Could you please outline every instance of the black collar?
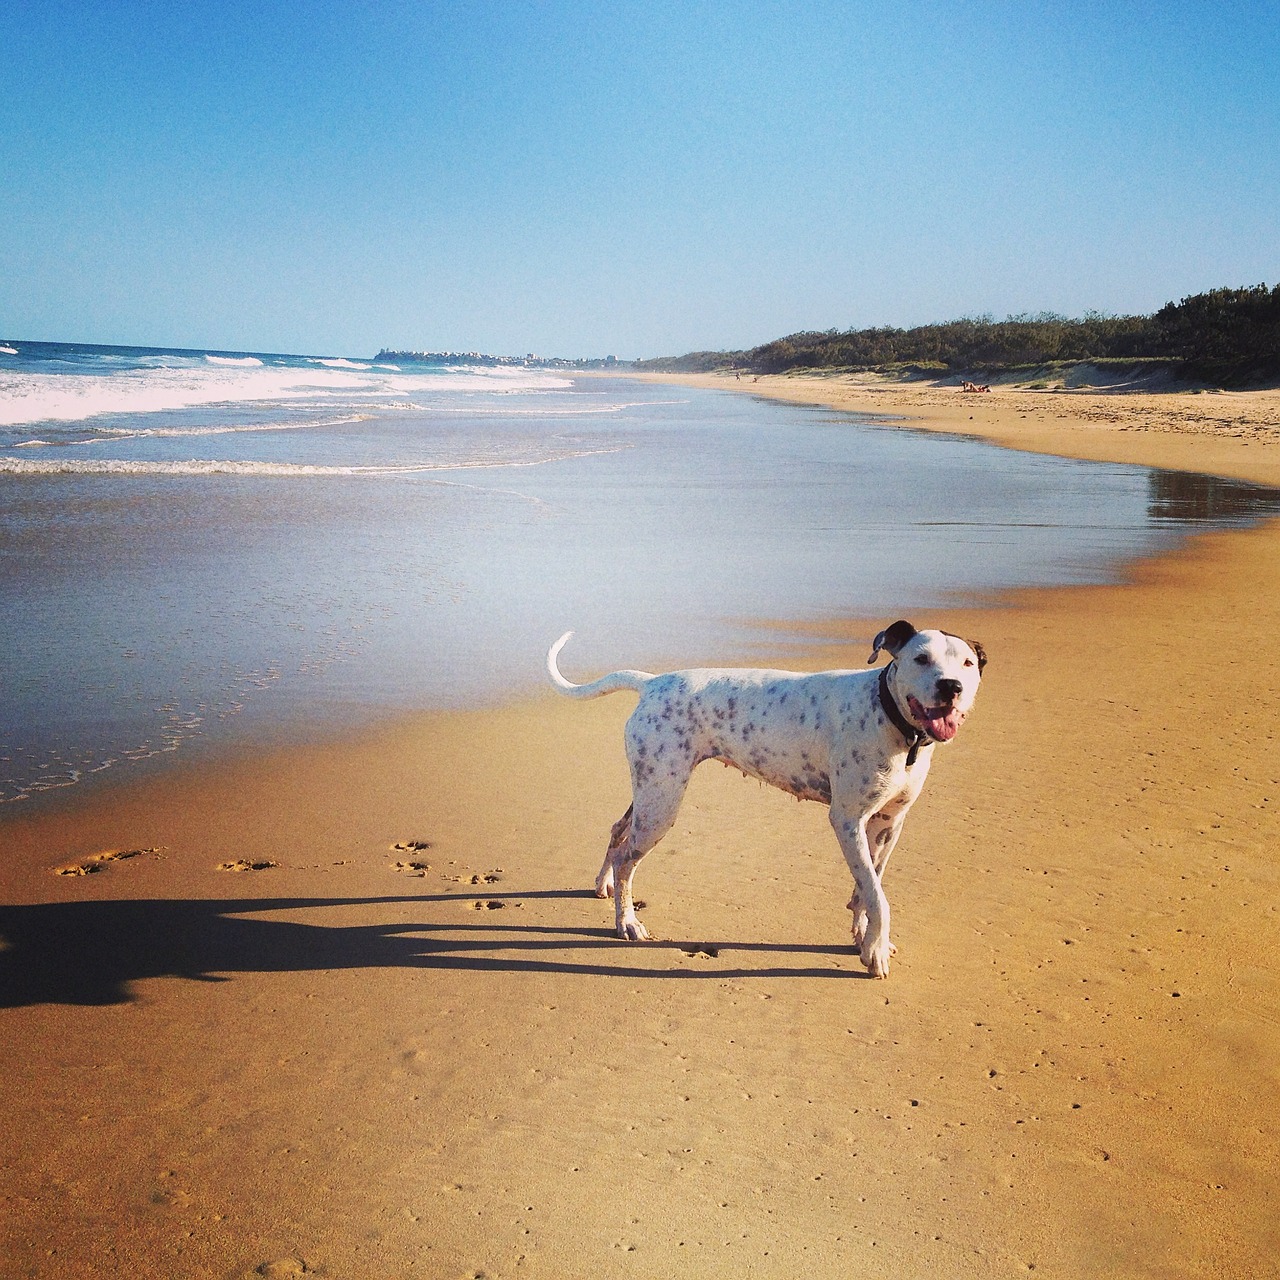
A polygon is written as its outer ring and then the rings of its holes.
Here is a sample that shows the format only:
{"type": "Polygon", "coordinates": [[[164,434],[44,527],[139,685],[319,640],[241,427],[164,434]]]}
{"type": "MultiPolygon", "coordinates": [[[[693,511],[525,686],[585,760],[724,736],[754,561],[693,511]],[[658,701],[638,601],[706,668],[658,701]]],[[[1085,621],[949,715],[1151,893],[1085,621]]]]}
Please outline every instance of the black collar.
{"type": "Polygon", "coordinates": [[[905,718],[889,689],[888,676],[892,662],[881,669],[879,679],[879,695],[882,707],[890,720],[904,737],[908,750],[906,763],[908,768],[914,765],[921,747],[930,744],[932,740],[925,732],[905,718]]]}

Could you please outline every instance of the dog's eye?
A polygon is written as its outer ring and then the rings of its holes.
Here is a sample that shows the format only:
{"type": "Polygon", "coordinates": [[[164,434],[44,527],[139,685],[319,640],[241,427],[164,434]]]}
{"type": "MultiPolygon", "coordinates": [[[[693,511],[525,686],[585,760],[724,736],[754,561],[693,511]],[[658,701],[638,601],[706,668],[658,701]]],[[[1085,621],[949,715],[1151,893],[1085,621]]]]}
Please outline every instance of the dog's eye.
{"type": "Polygon", "coordinates": [[[914,660],[917,665],[924,666],[929,665],[930,660],[926,654],[918,654],[914,660]]]}
{"type": "Polygon", "coordinates": [[[972,659],[965,659],[963,665],[967,668],[972,668],[975,664],[972,659]]]}

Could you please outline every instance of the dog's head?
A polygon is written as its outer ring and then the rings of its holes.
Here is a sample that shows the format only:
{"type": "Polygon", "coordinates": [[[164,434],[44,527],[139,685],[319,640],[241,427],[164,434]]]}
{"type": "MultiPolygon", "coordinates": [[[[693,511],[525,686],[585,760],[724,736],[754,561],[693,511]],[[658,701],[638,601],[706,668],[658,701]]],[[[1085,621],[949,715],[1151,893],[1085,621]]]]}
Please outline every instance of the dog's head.
{"type": "Polygon", "coordinates": [[[972,706],[987,658],[981,644],[938,630],[917,631],[908,621],[897,621],[876,636],[869,662],[874,662],[882,649],[894,659],[890,680],[891,690],[903,714],[936,742],[951,741],[972,706]]]}

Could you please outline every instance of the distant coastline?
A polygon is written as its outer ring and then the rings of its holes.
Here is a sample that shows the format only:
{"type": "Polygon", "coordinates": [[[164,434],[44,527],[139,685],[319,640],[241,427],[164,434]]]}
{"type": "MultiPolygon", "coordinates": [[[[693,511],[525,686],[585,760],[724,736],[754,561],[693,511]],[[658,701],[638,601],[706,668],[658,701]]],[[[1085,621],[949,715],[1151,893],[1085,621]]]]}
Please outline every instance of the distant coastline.
{"type": "Polygon", "coordinates": [[[621,362],[613,355],[597,358],[580,358],[542,357],[531,353],[524,356],[501,356],[472,351],[466,352],[445,351],[441,352],[394,350],[384,348],[377,353],[373,360],[441,366],[509,367],[564,369],[613,369],[626,366],[626,362],[621,362]]]}

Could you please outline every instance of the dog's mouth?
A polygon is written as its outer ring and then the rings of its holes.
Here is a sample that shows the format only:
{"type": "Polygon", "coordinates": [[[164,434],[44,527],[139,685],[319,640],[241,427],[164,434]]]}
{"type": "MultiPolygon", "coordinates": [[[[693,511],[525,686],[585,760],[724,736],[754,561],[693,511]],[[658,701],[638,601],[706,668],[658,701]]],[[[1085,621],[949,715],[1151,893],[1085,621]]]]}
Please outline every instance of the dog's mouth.
{"type": "Polygon", "coordinates": [[[907,699],[912,718],[930,738],[937,742],[946,742],[955,737],[967,714],[954,704],[944,704],[934,707],[926,707],[913,697],[907,699]]]}

